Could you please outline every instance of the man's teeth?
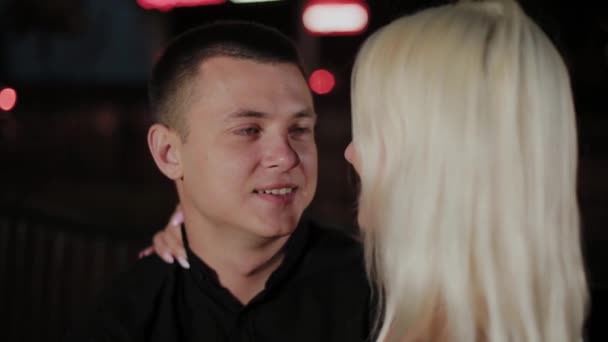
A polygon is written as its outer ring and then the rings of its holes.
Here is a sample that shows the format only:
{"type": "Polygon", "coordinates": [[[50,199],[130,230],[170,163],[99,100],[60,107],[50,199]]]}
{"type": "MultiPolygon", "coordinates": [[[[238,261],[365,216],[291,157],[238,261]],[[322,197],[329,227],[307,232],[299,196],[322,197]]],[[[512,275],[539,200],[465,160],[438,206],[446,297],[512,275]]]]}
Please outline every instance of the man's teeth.
{"type": "Polygon", "coordinates": [[[291,188],[279,188],[281,189],[276,189],[260,190],[256,191],[259,193],[277,195],[283,195],[291,193],[294,190],[291,188]]]}

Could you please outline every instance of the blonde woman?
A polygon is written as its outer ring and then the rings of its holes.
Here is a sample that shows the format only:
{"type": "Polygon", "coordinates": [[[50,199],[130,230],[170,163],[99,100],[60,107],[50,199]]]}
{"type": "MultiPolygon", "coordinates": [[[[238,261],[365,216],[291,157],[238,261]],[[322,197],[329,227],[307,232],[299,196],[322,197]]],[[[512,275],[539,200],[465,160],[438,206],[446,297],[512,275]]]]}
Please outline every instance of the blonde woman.
{"type": "Polygon", "coordinates": [[[380,326],[379,340],[402,341],[405,335],[412,339],[462,341],[576,341],[580,339],[585,309],[586,287],[579,241],[579,223],[575,187],[577,154],[574,113],[567,72],[562,60],[548,39],[513,1],[487,3],[467,2],[432,9],[395,21],[372,36],[360,51],[353,75],[353,142],[346,153],[360,174],[359,222],[363,230],[368,270],[382,297],[384,321],[380,326]]]}
{"type": "MultiPolygon", "coordinates": [[[[575,187],[577,154],[574,111],[567,69],[552,43],[513,1],[464,2],[433,8],[394,21],[371,36],[359,51],[352,76],[353,140],[344,154],[361,178],[358,220],[362,230],[368,275],[375,288],[379,304],[375,330],[378,341],[524,341],[569,342],[581,340],[587,293],[579,240],[579,221],[575,187]]],[[[180,256],[181,244],[178,229],[169,227],[168,233],[156,235],[156,250],[180,256]]]]}

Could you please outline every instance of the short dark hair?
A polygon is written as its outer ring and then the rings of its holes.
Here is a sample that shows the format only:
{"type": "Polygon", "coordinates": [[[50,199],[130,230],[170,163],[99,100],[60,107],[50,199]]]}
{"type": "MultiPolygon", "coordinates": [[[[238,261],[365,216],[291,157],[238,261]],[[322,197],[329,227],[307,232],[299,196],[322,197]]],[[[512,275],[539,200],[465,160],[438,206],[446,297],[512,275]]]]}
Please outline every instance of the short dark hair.
{"type": "Polygon", "coordinates": [[[187,101],[187,92],[184,88],[198,73],[198,69],[203,62],[209,58],[221,56],[252,60],[263,63],[293,63],[304,73],[297,50],[293,41],[276,29],[252,22],[238,21],[221,21],[191,29],[173,39],[155,65],[148,86],[148,92],[151,109],[156,119],[160,123],[177,130],[183,139],[187,138],[188,128],[182,115],[180,105],[187,101]]]}

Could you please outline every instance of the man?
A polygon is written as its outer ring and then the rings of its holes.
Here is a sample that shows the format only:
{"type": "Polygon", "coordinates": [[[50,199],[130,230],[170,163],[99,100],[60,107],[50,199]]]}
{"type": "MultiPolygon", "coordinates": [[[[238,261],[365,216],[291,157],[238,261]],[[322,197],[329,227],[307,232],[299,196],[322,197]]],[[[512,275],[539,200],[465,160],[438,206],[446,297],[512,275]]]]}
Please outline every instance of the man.
{"type": "Polygon", "coordinates": [[[74,334],[74,340],[161,341],[363,341],[369,336],[369,295],[359,245],[355,240],[311,222],[300,222],[301,215],[314,196],[317,179],[317,155],[314,132],[316,118],[311,95],[293,44],[283,35],[273,29],[250,23],[228,22],[214,24],[189,31],[172,42],[154,68],[149,88],[152,108],[159,121],[149,129],[148,142],[153,157],[160,171],[175,182],[184,216],[183,234],[191,268],[184,269],[175,264],[167,264],[155,256],[143,259],[117,283],[81,330],[74,334]]]}

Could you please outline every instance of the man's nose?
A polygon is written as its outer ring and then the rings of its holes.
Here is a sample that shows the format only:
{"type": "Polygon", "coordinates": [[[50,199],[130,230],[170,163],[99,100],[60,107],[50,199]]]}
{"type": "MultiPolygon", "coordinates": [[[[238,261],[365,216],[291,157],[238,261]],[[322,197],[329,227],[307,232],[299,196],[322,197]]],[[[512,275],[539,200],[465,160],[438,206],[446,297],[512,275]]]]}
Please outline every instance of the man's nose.
{"type": "Polygon", "coordinates": [[[265,149],[265,151],[262,163],[264,167],[275,169],[281,172],[289,170],[297,166],[300,162],[299,156],[291,144],[288,137],[276,137],[269,141],[265,149]]]}
{"type": "Polygon", "coordinates": [[[351,164],[353,164],[354,159],[352,141],[351,141],[346,148],[344,152],[344,156],[347,161],[351,164]]]}

